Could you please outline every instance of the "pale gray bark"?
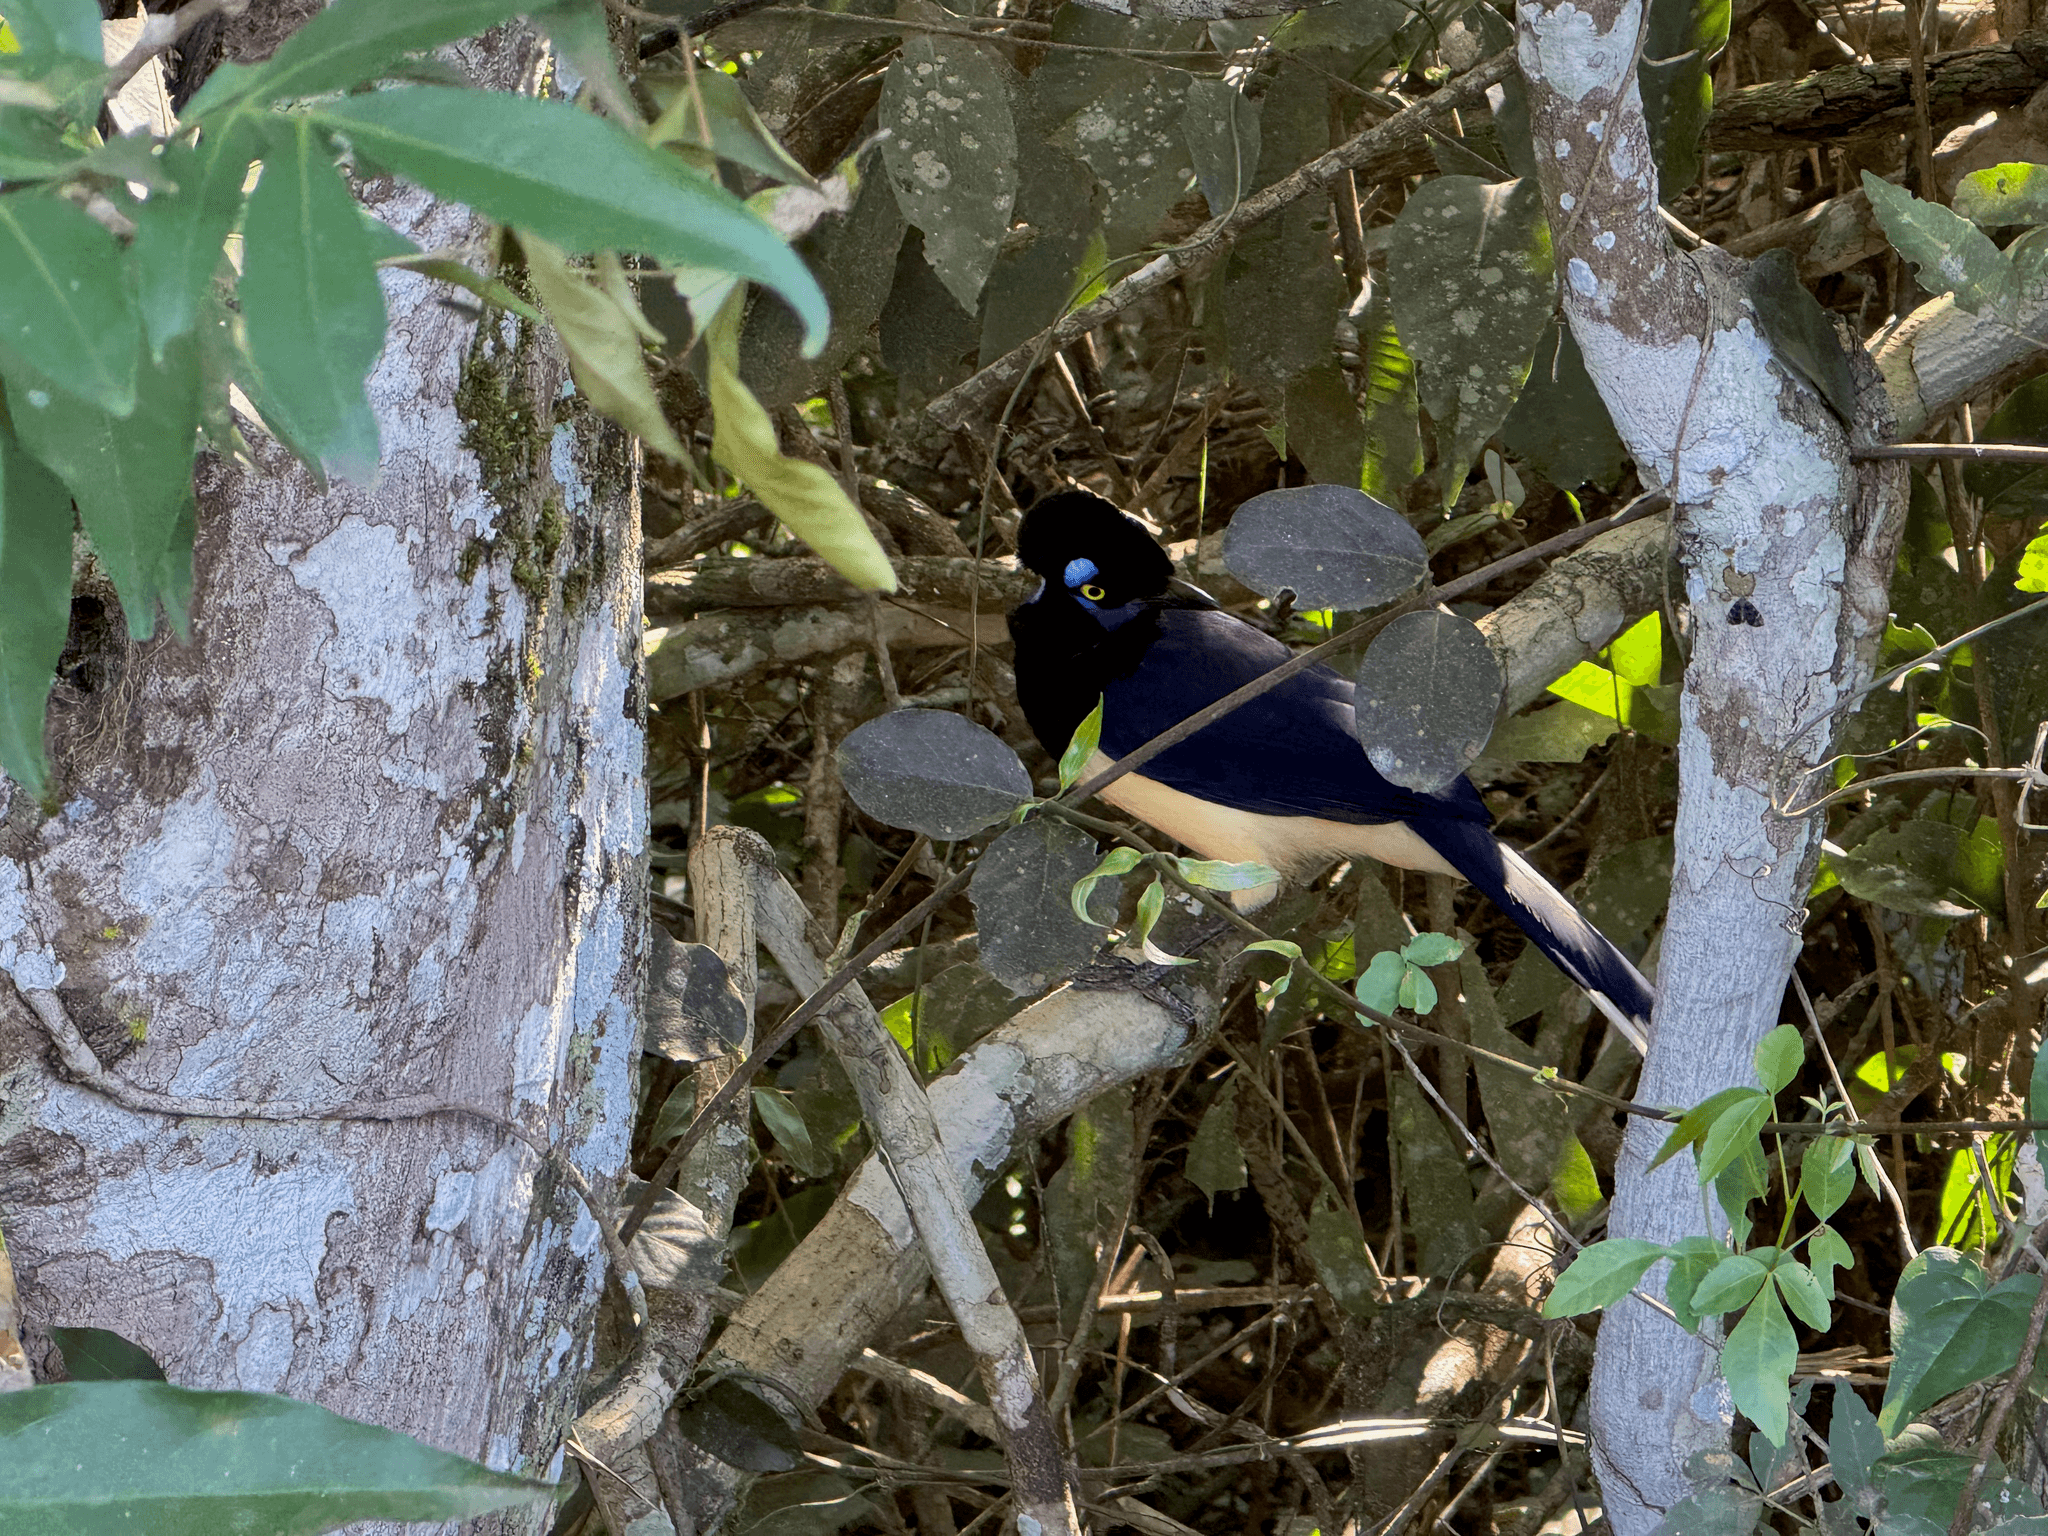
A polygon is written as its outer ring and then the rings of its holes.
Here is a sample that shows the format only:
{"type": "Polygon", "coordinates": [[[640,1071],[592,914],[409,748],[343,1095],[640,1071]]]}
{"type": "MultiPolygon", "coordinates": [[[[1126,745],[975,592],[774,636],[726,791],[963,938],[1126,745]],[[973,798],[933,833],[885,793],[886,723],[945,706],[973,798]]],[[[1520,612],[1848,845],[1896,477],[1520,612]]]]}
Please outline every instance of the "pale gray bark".
{"type": "MultiPolygon", "coordinates": [[[[474,350],[472,321],[422,277],[387,274],[391,335],[370,385],[384,440],[378,483],[324,493],[251,423],[255,465],[202,464],[193,637],[134,646],[106,638],[53,709],[54,815],[0,784],[0,966],[10,979],[0,1023],[0,1199],[38,1365],[52,1325],[107,1327],[143,1345],[180,1385],[284,1392],[522,1473],[550,1474],[589,1362],[604,1265],[597,1224],[554,1165],[487,1119],[434,1105],[476,1105],[550,1146],[607,1195],[627,1156],[645,904],[638,508],[631,443],[580,409],[564,410],[561,358],[504,326],[474,350]],[[210,1105],[252,1112],[202,1118],[133,1111],[61,1070],[47,1029],[23,1000],[73,1025],[114,1078],[202,1113],[210,1105]],[[398,1100],[406,1119],[356,1118],[398,1100]]],[[[467,214],[382,182],[369,190],[373,210],[431,250],[475,241],[467,214]]],[[[530,1509],[477,1528],[540,1530],[550,1512],[530,1509]]]]}
{"type": "MultiPolygon", "coordinates": [[[[1672,485],[1692,644],[1681,701],[1680,802],[1653,1038],[1635,1097],[1656,1104],[1693,1104],[1727,1085],[1753,1082],[1752,1049],[1773,1025],[1798,942],[1798,916],[1817,855],[1818,823],[1779,819],[1770,808],[1773,779],[1784,758],[1819,754],[1827,732],[1798,734],[1840,704],[1866,675],[1883,621],[1890,557],[1903,507],[1901,477],[1877,469],[1858,479],[1841,425],[1775,361],[1741,290],[1738,263],[1711,250],[1685,255],[1674,249],[1658,217],[1656,175],[1633,68],[1644,14],[1638,0],[1595,0],[1590,6],[1525,0],[1518,7],[1520,57],[1570,325],[1618,429],[1645,475],[1672,485]],[[1726,617],[1738,598],[1755,606],[1761,627],[1726,617]]],[[[1694,1337],[1639,1302],[1623,1301],[1603,1318],[1593,1386],[1595,1457],[1606,1512],[1620,1536],[1642,1536],[1691,1490],[1684,1464],[1694,1451],[1724,1448],[1733,1413],[1710,1340],[1694,1337]]],[[[1617,1171],[1610,1234],[1666,1242],[1707,1229],[1709,1220],[1689,1155],[1649,1172],[1663,1127],[1632,1122],[1617,1171]]],[[[1867,363],[1863,429],[1880,436],[1888,425],[1882,391],[1867,363]]]]}

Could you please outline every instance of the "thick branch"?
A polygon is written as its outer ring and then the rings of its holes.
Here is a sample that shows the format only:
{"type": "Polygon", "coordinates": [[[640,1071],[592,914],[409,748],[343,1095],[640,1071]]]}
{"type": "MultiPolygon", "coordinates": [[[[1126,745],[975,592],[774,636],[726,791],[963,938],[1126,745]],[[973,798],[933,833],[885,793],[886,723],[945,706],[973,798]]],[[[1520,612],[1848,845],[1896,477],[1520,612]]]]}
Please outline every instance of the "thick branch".
{"type": "MultiPolygon", "coordinates": [[[[1767,152],[1815,143],[1835,143],[1900,134],[1911,130],[1913,117],[1909,66],[1903,60],[1841,66],[1790,81],[1767,82],[1730,92],[1717,101],[1706,132],[1708,150],[1767,152]]],[[[1944,126],[1993,108],[2021,103],[2048,80],[2048,32],[2032,30],[2011,41],[1956,50],[1927,59],[1931,125],[1937,136],[1944,126]]]]}

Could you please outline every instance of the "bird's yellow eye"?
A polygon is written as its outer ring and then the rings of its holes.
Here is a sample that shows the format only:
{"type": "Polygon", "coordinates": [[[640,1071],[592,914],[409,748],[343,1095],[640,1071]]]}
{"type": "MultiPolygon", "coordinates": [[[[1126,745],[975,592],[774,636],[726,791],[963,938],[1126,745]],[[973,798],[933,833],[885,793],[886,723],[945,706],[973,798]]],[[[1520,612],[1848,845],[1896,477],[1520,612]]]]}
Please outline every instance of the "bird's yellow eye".
{"type": "Polygon", "coordinates": [[[1079,589],[1080,595],[1090,601],[1101,601],[1106,596],[1105,589],[1095,584],[1084,584],[1079,589]]]}

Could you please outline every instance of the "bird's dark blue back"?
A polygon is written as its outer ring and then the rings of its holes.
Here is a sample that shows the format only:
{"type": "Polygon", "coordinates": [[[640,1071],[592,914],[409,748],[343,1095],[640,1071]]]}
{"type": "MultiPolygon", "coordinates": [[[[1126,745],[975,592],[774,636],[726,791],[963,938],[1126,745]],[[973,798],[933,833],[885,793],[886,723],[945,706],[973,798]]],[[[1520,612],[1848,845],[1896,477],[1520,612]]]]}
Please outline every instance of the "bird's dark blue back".
{"type": "MultiPolygon", "coordinates": [[[[1143,775],[1205,800],[1267,815],[1315,816],[1353,824],[1440,817],[1491,824],[1477,789],[1461,777],[1431,795],[1393,785],[1372,767],[1354,733],[1354,684],[1320,665],[1296,675],[1146,763],[1143,775]]],[[[1146,602],[1114,628],[1060,622],[1065,645],[1031,644],[1041,600],[1018,609],[1018,691],[1030,719],[1048,748],[1071,737],[1074,701],[1104,698],[1102,750],[1111,757],[1122,756],[1238,687],[1286,662],[1292,653],[1278,640],[1196,598],[1171,596],[1146,602]]]]}

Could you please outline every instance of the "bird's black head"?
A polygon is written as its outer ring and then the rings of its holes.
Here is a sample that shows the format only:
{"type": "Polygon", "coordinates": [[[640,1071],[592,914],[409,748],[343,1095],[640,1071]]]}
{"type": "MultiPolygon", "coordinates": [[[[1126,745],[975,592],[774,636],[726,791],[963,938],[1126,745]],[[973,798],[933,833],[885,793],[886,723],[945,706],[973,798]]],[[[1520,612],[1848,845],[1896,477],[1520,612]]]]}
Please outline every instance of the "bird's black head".
{"type": "Polygon", "coordinates": [[[1021,563],[1045,579],[1047,595],[1063,593],[1091,612],[1106,613],[1133,602],[1166,594],[1174,574],[1171,559],[1142,523],[1103,498],[1086,491],[1068,491],[1044,499],[1027,511],[1017,536],[1021,563]]]}

